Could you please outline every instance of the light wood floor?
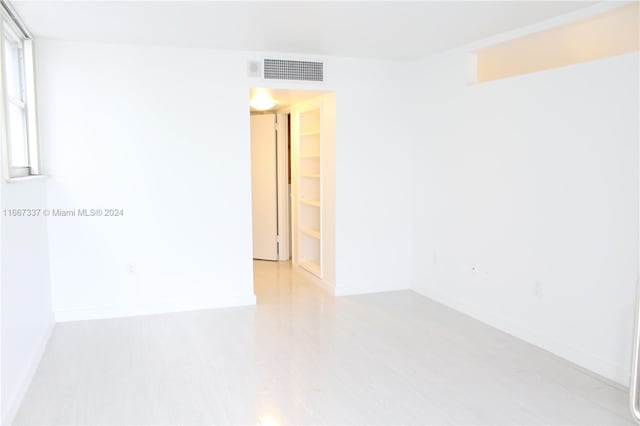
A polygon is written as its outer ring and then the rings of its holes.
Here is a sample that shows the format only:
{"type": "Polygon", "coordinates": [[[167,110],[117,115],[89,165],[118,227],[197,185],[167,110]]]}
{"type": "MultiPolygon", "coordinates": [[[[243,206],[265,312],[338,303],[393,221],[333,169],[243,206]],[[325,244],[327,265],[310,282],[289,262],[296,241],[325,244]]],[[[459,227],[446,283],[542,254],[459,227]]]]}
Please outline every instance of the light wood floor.
{"type": "Polygon", "coordinates": [[[630,424],[626,406],[626,394],[548,353],[480,323],[410,291],[332,298],[304,280],[304,276],[286,263],[255,262],[257,306],[139,317],[58,324],[43,360],[15,421],[19,424],[189,424],[234,423],[270,425],[279,424],[630,424]]]}

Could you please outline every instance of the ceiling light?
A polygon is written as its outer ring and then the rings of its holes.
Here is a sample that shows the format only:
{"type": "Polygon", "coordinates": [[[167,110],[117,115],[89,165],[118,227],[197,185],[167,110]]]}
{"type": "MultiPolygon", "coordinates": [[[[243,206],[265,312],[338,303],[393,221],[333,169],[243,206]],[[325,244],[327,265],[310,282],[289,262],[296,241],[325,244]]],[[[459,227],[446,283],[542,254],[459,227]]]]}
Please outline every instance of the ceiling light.
{"type": "Polygon", "coordinates": [[[266,90],[258,90],[254,96],[250,101],[250,106],[257,110],[262,111],[270,109],[276,105],[275,100],[270,97],[266,90]]]}
{"type": "Polygon", "coordinates": [[[264,415],[259,418],[259,422],[260,426],[279,426],[279,422],[277,420],[274,416],[270,414],[265,414],[267,415],[264,415]]]}

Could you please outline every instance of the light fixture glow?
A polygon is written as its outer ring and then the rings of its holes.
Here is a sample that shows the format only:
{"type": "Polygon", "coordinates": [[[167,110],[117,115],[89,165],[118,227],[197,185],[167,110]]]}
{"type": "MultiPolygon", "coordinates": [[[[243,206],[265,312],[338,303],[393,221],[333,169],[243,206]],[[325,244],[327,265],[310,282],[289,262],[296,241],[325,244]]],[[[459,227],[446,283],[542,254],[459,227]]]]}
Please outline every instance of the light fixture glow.
{"type": "Polygon", "coordinates": [[[271,98],[267,91],[263,89],[260,89],[255,93],[254,98],[250,100],[250,106],[257,110],[262,111],[270,109],[276,105],[275,100],[271,98]]]}
{"type": "Polygon", "coordinates": [[[276,417],[270,414],[265,414],[259,418],[259,422],[260,426],[279,426],[279,423],[276,417]]]}

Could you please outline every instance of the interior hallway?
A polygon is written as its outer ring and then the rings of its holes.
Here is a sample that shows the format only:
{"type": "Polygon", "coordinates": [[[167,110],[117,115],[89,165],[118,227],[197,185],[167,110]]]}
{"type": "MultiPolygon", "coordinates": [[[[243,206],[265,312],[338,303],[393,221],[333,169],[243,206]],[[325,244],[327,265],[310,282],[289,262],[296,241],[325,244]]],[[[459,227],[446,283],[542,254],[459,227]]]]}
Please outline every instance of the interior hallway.
{"type": "Polygon", "coordinates": [[[292,424],[630,424],[626,403],[626,393],[597,379],[553,355],[409,291],[334,298],[305,280],[305,273],[285,262],[255,262],[257,306],[58,324],[42,362],[17,417],[16,424],[202,424],[207,423],[292,424]]]}

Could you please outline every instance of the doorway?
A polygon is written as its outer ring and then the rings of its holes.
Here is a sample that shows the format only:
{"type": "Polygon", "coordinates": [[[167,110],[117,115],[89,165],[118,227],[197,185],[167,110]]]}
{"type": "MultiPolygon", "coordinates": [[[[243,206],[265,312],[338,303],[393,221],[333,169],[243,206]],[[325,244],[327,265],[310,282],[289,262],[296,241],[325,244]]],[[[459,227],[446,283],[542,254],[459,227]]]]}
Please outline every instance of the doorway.
{"type": "Polygon", "coordinates": [[[253,257],[256,260],[283,261],[290,259],[290,201],[290,147],[289,114],[270,112],[262,113],[252,112],[250,116],[251,124],[251,146],[253,257]]]}
{"type": "Polygon", "coordinates": [[[335,95],[329,92],[300,90],[262,89],[250,89],[251,166],[252,174],[252,219],[253,261],[291,262],[293,268],[297,268],[321,286],[333,291],[335,279],[335,239],[335,95]]]}

